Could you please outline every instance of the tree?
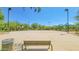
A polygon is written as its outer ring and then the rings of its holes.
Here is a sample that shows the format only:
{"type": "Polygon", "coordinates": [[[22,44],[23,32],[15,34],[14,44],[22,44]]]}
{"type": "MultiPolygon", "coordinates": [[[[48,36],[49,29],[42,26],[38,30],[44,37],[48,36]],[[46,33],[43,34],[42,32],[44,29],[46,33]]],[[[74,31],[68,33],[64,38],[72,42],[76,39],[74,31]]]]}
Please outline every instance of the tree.
{"type": "Polygon", "coordinates": [[[17,23],[15,22],[11,22],[10,21],[9,26],[10,31],[16,31],[17,23]]]}
{"type": "Polygon", "coordinates": [[[4,27],[4,15],[0,9],[0,30],[3,31],[4,27]]]}
{"type": "Polygon", "coordinates": [[[0,31],[4,31],[5,25],[4,21],[0,21],[0,31]]]}
{"type": "Polygon", "coordinates": [[[0,11],[0,21],[3,21],[4,20],[4,16],[1,10],[0,11]]]}
{"type": "Polygon", "coordinates": [[[40,12],[41,10],[41,8],[39,7],[29,7],[35,11],[33,12],[40,12]]]}
{"type": "Polygon", "coordinates": [[[29,30],[30,29],[30,25],[28,24],[22,24],[23,28],[22,26],[22,30],[29,30]]]}
{"type": "Polygon", "coordinates": [[[31,23],[31,28],[34,30],[38,30],[39,28],[38,29],[39,25],[37,23],[33,23],[32,25],[31,23]]]}
{"type": "Polygon", "coordinates": [[[78,35],[79,27],[79,22],[76,22],[75,25],[75,30],[78,35]]]}

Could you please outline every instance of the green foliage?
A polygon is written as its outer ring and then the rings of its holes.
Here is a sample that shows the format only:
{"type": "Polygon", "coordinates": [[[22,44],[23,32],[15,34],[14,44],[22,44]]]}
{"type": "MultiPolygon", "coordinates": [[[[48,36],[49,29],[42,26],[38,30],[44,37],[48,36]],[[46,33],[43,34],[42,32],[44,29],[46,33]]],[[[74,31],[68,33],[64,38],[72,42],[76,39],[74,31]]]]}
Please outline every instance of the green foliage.
{"type": "Polygon", "coordinates": [[[0,12],[0,21],[4,20],[4,16],[1,10],[0,12]]]}
{"type": "Polygon", "coordinates": [[[74,24],[76,33],[79,31],[79,22],[77,22],[74,24]]]}
{"type": "Polygon", "coordinates": [[[33,23],[32,25],[31,23],[31,27],[33,30],[37,30],[39,26],[40,25],[36,23],[33,23]]]}
{"type": "Polygon", "coordinates": [[[5,25],[4,20],[4,16],[0,8],[0,31],[2,31],[4,29],[5,25]]]}
{"type": "Polygon", "coordinates": [[[16,22],[10,22],[9,25],[10,31],[15,30],[16,30],[17,24],[16,22]]]}
{"type": "Polygon", "coordinates": [[[0,21],[0,31],[2,31],[5,27],[5,23],[2,21],[0,21]]]}
{"type": "MultiPolygon", "coordinates": [[[[30,24],[32,25],[27,24],[23,24],[16,22],[11,22],[9,23],[10,31],[16,31],[29,30],[51,30],[62,31],[66,31],[67,30],[67,26],[65,25],[61,25],[63,24],[59,25],[47,26],[38,24],[36,23],[30,24]]],[[[0,24],[0,31],[8,31],[8,27],[7,23],[6,23],[3,21],[1,21],[0,24]]],[[[69,25],[69,30],[72,31],[77,31],[75,32],[79,31],[79,23],[75,23],[74,25],[69,25]]]]}
{"type": "Polygon", "coordinates": [[[22,30],[29,30],[30,29],[30,25],[28,24],[22,24],[23,28],[22,26],[22,30]]]}
{"type": "Polygon", "coordinates": [[[23,30],[27,30],[31,27],[27,24],[23,24],[16,22],[11,22],[9,23],[10,29],[10,31],[14,31],[23,30]]]}

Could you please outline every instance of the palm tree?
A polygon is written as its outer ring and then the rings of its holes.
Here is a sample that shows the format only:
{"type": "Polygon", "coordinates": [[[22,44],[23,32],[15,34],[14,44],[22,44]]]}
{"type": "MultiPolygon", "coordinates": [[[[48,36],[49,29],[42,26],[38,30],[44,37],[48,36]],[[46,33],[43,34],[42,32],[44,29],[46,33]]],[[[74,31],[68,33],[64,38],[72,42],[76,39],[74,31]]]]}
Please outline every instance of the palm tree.
{"type": "Polygon", "coordinates": [[[69,9],[65,9],[65,10],[67,14],[67,33],[69,33],[69,9]]]}
{"type": "Polygon", "coordinates": [[[29,7],[35,11],[33,12],[38,12],[38,14],[41,10],[41,8],[39,7],[29,7]]]}

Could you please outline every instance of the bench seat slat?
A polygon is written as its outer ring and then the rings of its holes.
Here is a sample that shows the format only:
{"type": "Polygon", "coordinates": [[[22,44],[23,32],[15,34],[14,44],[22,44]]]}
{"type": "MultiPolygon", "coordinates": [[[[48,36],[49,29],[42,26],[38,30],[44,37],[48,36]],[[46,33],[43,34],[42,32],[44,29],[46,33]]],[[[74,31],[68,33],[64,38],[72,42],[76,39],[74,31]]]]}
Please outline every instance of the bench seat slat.
{"type": "Polygon", "coordinates": [[[24,41],[24,45],[50,45],[51,43],[51,41],[24,41]]]}

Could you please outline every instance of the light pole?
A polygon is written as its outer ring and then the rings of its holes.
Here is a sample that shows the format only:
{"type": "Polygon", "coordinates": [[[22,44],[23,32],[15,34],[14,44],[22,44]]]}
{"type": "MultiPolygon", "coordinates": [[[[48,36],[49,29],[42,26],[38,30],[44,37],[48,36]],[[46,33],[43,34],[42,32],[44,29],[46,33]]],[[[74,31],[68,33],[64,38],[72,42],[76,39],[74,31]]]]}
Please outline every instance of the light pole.
{"type": "Polygon", "coordinates": [[[67,14],[67,25],[66,23],[67,27],[67,33],[69,33],[69,9],[65,9],[65,10],[67,14]]]}
{"type": "Polygon", "coordinates": [[[10,29],[9,24],[9,20],[10,12],[11,8],[8,8],[8,32],[10,29]]]}

